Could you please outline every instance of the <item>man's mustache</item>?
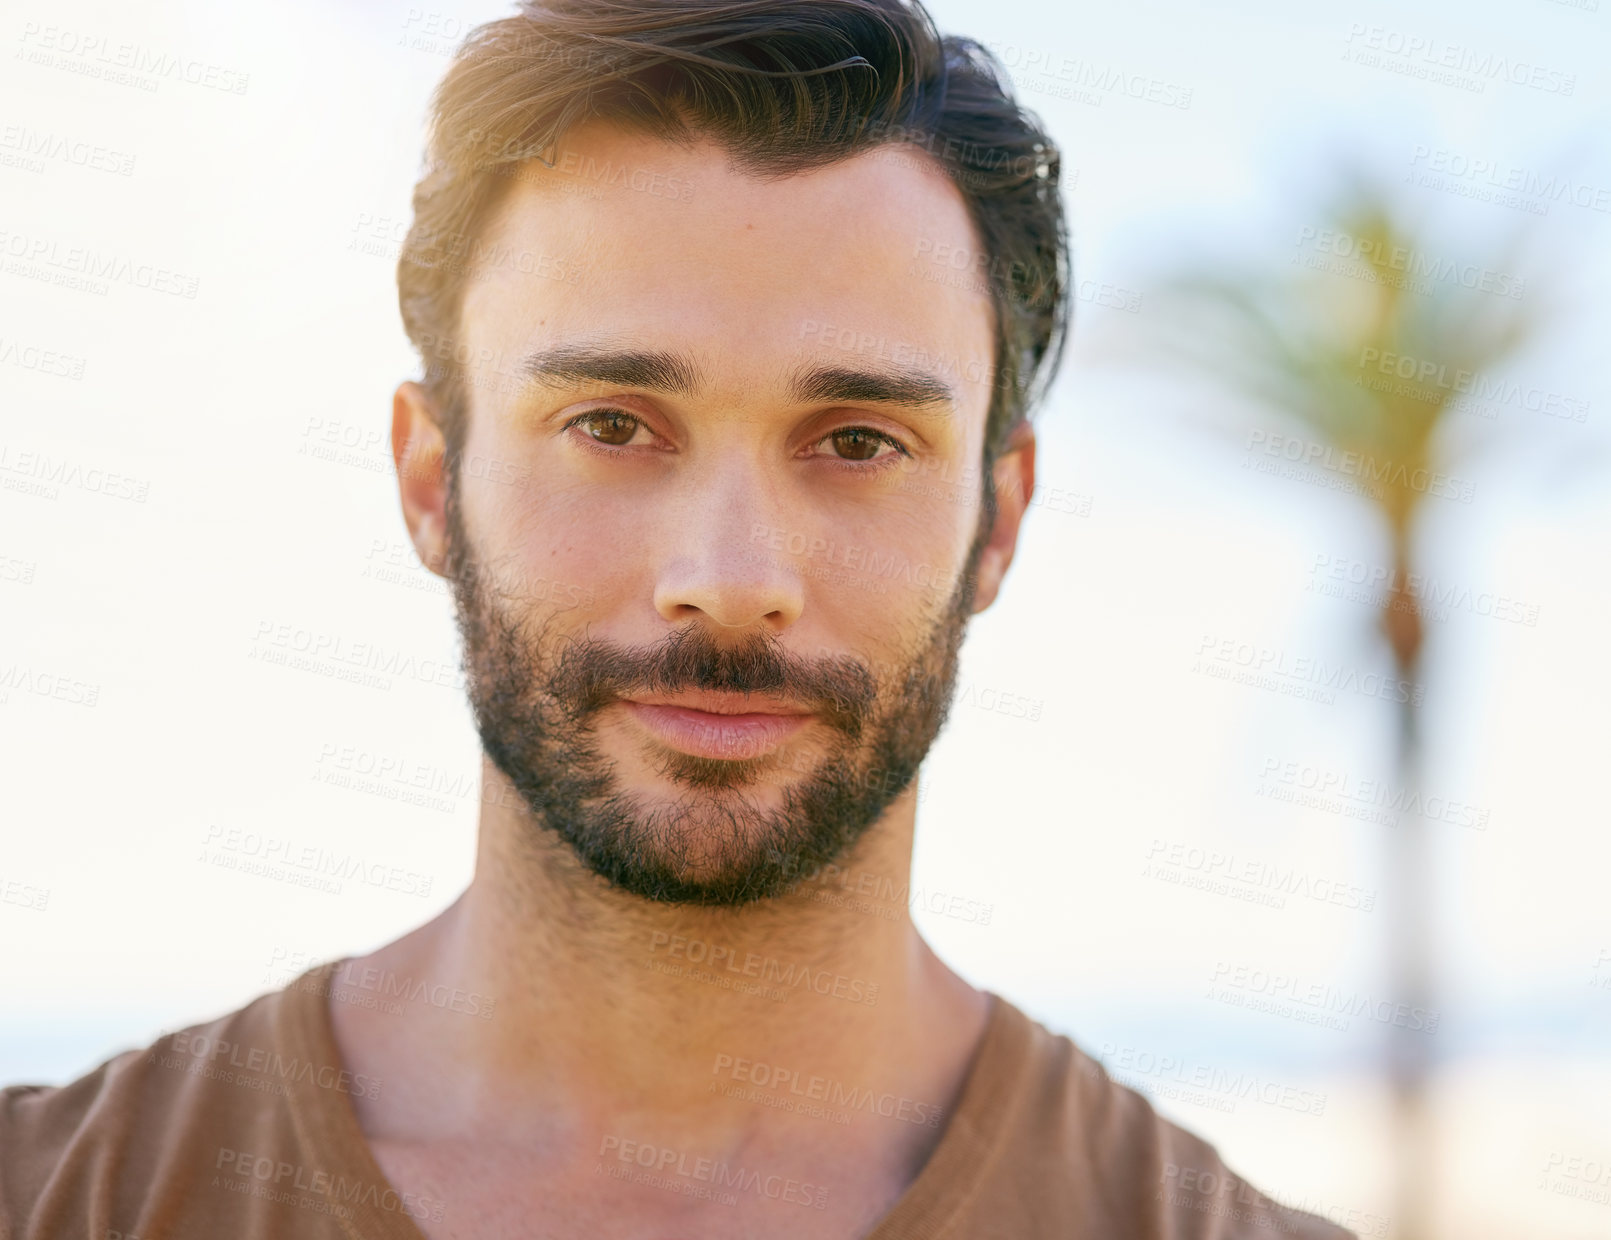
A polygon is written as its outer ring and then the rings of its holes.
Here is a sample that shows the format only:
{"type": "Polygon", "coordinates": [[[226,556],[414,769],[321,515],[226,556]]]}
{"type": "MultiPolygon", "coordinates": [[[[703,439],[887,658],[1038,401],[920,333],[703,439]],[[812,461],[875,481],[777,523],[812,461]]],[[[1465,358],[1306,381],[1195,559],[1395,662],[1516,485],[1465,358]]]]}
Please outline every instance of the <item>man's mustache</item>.
{"type": "Polygon", "coordinates": [[[698,622],[692,622],[652,644],[633,646],[582,636],[564,644],[549,684],[552,691],[578,720],[617,699],[634,693],[671,693],[690,690],[765,694],[812,712],[856,741],[877,700],[877,681],[867,666],[850,656],[810,661],[787,650],[776,636],[757,633],[741,644],[725,647],[716,643],[698,622]]]}

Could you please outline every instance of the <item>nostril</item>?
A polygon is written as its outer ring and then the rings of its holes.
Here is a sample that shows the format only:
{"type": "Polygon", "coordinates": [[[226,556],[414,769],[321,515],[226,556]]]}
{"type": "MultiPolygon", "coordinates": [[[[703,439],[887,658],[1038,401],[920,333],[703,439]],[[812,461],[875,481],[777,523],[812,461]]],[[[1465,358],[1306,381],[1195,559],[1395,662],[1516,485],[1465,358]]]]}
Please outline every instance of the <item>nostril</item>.
{"type": "Polygon", "coordinates": [[[715,627],[726,631],[762,628],[777,632],[797,619],[803,609],[803,593],[798,579],[779,565],[765,566],[768,571],[758,571],[761,566],[738,559],[714,559],[701,563],[685,562],[666,571],[656,586],[654,602],[658,613],[667,621],[680,622],[699,613],[715,627]]]}

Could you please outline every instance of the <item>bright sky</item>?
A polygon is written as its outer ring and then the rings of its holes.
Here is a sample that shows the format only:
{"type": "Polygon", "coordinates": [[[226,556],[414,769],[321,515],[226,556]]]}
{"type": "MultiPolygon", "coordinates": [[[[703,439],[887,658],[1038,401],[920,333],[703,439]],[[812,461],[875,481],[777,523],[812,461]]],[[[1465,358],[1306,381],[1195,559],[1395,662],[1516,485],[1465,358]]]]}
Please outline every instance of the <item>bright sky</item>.
{"type": "MultiPolygon", "coordinates": [[[[1215,1001],[1209,984],[1246,967],[1375,998],[1385,993],[1384,915],[1292,895],[1281,909],[1186,887],[1207,853],[1287,867],[1385,900],[1385,826],[1276,799],[1309,779],[1391,782],[1391,705],[1362,692],[1312,702],[1194,671],[1223,646],[1389,674],[1371,605],[1317,592],[1327,567],[1384,564],[1385,539],[1362,499],[1247,468],[1245,446],[1197,430],[1211,396],[1187,383],[1110,364],[1163,270],[1207,257],[1286,263],[1343,153],[1363,152],[1452,245],[1480,245],[1530,218],[1547,244],[1524,273],[1541,282],[1555,262],[1573,297],[1550,341],[1504,373],[1589,406],[1582,423],[1504,405],[1494,449],[1451,470],[1474,484],[1472,502],[1430,501],[1422,544],[1425,570],[1467,599],[1503,595],[1537,617],[1532,625],[1481,615],[1475,601],[1431,625],[1425,683],[1429,792],[1486,816],[1484,830],[1437,820],[1433,914],[1441,966],[1439,1053],[1520,1135],[1460,1157],[1486,1187],[1459,1207],[1472,1228],[1545,1220],[1560,1235],[1605,1234],[1606,1208],[1534,1186],[1549,1150],[1611,1156],[1584,1117],[1611,1112],[1611,840],[1604,813],[1611,393],[1603,363],[1611,212],[1606,11],[1545,0],[1484,5],[1133,1],[1120,5],[950,0],[932,6],[940,26],[992,45],[1063,147],[1080,295],[1072,356],[1040,419],[1043,487],[1002,600],[972,626],[960,702],[925,774],[914,879],[925,890],[993,906],[988,925],[920,912],[920,925],[957,969],[1111,1060],[1152,1053],[1328,1090],[1337,1105],[1320,1118],[1245,1103],[1229,1114],[1159,1095],[1158,1106],[1214,1140],[1249,1173],[1361,1209],[1380,1207],[1379,1170],[1366,1160],[1384,1026],[1364,1018],[1336,1031],[1215,1001]],[[1571,178],[1567,196],[1518,209],[1473,194],[1508,176],[1571,178]],[[989,709],[1004,693],[1041,702],[1036,722],[989,709]],[[1477,81],[1481,91],[1416,76],[1431,60],[1477,81]],[[1481,76],[1502,55],[1521,82],[1481,76]]],[[[427,919],[456,897],[471,873],[477,744],[459,691],[408,679],[373,689],[264,663],[261,636],[282,624],[454,665],[451,605],[408,548],[384,446],[392,387],[416,370],[397,316],[393,270],[418,161],[424,102],[461,33],[505,5],[34,3],[0,14],[0,384],[0,744],[5,782],[0,871],[0,1080],[67,1080],[122,1049],[238,1005],[267,988],[274,960],[364,951],[427,919]],[[201,861],[210,832],[237,828],[368,855],[432,880],[426,897],[356,887],[332,897],[201,861]],[[346,750],[440,779],[438,804],[414,806],[339,783],[346,750]],[[92,40],[170,51],[210,71],[145,89],[112,80],[92,40]],[[47,282],[75,246],[160,269],[153,288],[115,281],[102,293],[47,282]],[[26,452],[67,459],[103,481],[27,494],[26,452]],[[58,698],[29,689],[40,673],[79,685],[58,698]],[[325,432],[350,448],[316,456],[325,432]]]]}

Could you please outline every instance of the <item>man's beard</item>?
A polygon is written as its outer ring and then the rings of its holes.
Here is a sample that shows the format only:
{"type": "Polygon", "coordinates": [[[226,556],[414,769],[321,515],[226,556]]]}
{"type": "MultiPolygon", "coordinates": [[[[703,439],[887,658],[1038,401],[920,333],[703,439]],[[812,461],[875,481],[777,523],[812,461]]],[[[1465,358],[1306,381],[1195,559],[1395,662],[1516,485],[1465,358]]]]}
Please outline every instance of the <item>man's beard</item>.
{"type": "Polygon", "coordinates": [[[881,676],[853,656],[811,660],[787,651],[777,635],[758,632],[741,645],[718,646],[701,621],[691,621],[650,646],[629,646],[579,635],[546,650],[533,591],[520,581],[489,581],[465,533],[455,484],[447,496],[448,575],[453,585],[470,696],[483,749],[523,799],[540,827],[562,838],[586,866],[620,890],[661,903],[735,907],[781,894],[799,879],[842,857],[909,785],[946,719],[954,692],[958,655],[975,594],[977,564],[995,511],[989,495],[963,572],[941,615],[912,652],[881,676]],[[830,737],[822,759],[782,788],[781,806],[764,810],[744,790],[787,768],[774,754],[708,758],[670,750],[656,753],[658,772],[687,789],[673,804],[652,808],[620,785],[612,762],[598,750],[597,713],[624,696],[698,691],[767,693],[816,714],[801,734],[830,737]]]}

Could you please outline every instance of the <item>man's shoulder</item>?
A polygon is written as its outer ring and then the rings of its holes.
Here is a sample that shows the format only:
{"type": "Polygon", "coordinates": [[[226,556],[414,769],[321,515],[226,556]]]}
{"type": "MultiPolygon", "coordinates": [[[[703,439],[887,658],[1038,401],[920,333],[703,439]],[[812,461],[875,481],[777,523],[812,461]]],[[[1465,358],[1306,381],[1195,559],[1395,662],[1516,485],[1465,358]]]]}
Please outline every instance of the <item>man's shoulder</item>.
{"type": "Polygon", "coordinates": [[[1009,1004],[1006,1017],[1020,1027],[1025,1067],[1009,1131],[1003,1134],[1002,1160],[1007,1181],[1021,1180],[1035,1192],[1028,1169],[1048,1170],[1048,1155],[1056,1161],[1063,1184],[1062,1205],[1082,1220],[1081,1234],[1115,1234],[1220,1240],[1244,1236],[1283,1236],[1303,1240],[1347,1240],[1353,1233],[1318,1216],[1285,1205],[1264,1194],[1228,1168],[1212,1144],[1159,1115],[1145,1095],[1113,1079],[1102,1065],[1067,1036],[1055,1033],[1009,1004]]]}
{"type": "Polygon", "coordinates": [[[84,1211],[111,1211],[105,1227],[120,1232],[132,1197],[160,1178],[164,1159],[182,1146],[188,1156],[203,1156],[206,1130],[225,1131],[280,1092],[271,1079],[255,1080],[250,1068],[266,1067],[275,1052],[279,1011],[288,989],[267,993],[217,1018],[163,1034],[145,1046],[118,1053],[76,1079],[61,1085],[17,1084],[0,1088],[0,1234],[29,1234],[27,1220],[50,1216],[53,1228],[75,1232],[96,1221],[84,1211]]]}

